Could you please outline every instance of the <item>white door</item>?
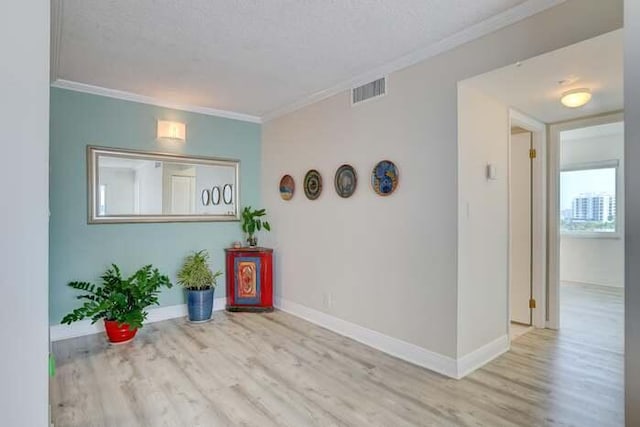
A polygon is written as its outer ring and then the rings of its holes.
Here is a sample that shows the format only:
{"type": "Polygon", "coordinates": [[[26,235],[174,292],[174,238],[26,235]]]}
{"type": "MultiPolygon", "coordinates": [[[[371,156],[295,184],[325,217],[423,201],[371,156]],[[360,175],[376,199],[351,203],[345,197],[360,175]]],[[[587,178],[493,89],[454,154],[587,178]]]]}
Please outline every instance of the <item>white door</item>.
{"type": "Polygon", "coordinates": [[[532,146],[532,133],[524,132],[511,135],[510,204],[510,295],[511,317],[512,321],[529,325],[531,321],[531,311],[529,304],[532,289],[531,284],[532,249],[531,230],[532,209],[531,202],[531,167],[530,150],[532,146]]]}
{"type": "Polygon", "coordinates": [[[171,175],[171,214],[181,215],[194,213],[195,209],[195,177],[187,176],[171,175]]]}

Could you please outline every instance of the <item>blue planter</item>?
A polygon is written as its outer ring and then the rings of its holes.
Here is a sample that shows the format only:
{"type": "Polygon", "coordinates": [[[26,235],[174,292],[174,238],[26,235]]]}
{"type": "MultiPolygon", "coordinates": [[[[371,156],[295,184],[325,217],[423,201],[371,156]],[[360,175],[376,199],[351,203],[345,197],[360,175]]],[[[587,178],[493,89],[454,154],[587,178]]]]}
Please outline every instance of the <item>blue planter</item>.
{"type": "Polygon", "coordinates": [[[206,290],[187,290],[188,319],[192,322],[205,322],[210,320],[212,312],[214,295],[214,287],[206,290]]]}

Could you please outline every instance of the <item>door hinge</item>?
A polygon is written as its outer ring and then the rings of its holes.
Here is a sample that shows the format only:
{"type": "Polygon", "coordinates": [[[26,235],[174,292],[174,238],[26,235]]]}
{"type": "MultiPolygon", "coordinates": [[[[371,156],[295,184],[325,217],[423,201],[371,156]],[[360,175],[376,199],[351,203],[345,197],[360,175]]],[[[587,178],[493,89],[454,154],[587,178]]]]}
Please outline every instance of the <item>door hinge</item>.
{"type": "Polygon", "coordinates": [[[535,159],[537,157],[537,153],[536,149],[530,149],[529,152],[529,156],[531,159],[535,159]]]}
{"type": "Polygon", "coordinates": [[[529,308],[531,309],[535,309],[536,307],[536,300],[532,298],[529,301],[529,308]]]}

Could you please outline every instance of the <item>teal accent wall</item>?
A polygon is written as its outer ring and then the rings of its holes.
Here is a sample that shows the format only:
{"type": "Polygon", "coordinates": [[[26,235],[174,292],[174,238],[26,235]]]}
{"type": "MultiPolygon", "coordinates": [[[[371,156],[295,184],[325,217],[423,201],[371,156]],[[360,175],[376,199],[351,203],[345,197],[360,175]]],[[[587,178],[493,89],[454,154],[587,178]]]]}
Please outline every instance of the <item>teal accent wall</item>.
{"type": "MultiPolygon", "coordinates": [[[[242,238],[239,222],[172,223],[87,225],[86,145],[91,145],[161,152],[233,158],[240,160],[240,206],[260,206],[260,188],[261,126],[258,124],[175,110],[61,89],[51,88],[50,131],[50,324],[58,324],[63,316],[77,306],[76,293],[66,285],[71,280],[97,281],[106,268],[112,263],[118,264],[127,276],[145,264],[152,264],[169,276],[175,285],[175,275],[184,257],[192,250],[206,249],[211,253],[211,268],[224,270],[224,248],[242,238]],[[156,123],[158,119],[173,120],[187,123],[187,139],[185,143],[156,140],[156,123]]],[[[185,303],[182,288],[175,286],[161,293],[160,302],[162,306],[185,303]]],[[[216,298],[225,296],[225,277],[220,277],[215,293],[216,298]]]]}

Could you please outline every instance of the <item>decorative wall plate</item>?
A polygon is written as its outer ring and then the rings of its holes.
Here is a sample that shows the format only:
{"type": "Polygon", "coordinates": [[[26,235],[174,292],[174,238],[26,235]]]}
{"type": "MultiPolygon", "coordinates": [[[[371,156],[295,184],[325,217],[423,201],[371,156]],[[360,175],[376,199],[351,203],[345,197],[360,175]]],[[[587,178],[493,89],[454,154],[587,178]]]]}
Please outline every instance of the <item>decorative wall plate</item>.
{"type": "Polygon", "coordinates": [[[211,204],[214,205],[218,205],[220,204],[221,196],[221,191],[219,186],[214,186],[211,191],[211,204]]]}
{"type": "Polygon", "coordinates": [[[312,169],[307,172],[304,179],[304,190],[305,194],[308,199],[313,200],[317,199],[320,195],[322,191],[322,178],[320,174],[317,170],[312,169]]]}
{"type": "Polygon", "coordinates": [[[292,176],[287,174],[282,177],[279,184],[279,191],[282,199],[288,201],[293,197],[295,190],[295,182],[292,176]]]}
{"type": "Polygon", "coordinates": [[[210,192],[208,189],[204,189],[201,194],[201,197],[202,205],[205,206],[209,205],[210,201],[210,192]]]}
{"type": "Polygon", "coordinates": [[[223,195],[222,195],[224,203],[228,205],[232,203],[233,199],[232,185],[230,184],[225,184],[223,188],[223,195]]]}
{"type": "Polygon", "coordinates": [[[335,175],[334,182],[335,189],[338,195],[343,198],[347,198],[351,196],[355,191],[357,186],[357,176],[356,172],[352,166],[347,164],[344,164],[338,168],[335,175]]]}
{"type": "Polygon", "coordinates": [[[397,189],[399,175],[397,167],[394,163],[388,160],[382,160],[373,169],[371,177],[371,183],[374,190],[378,195],[387,196],[393,193],[397,189]]]}

